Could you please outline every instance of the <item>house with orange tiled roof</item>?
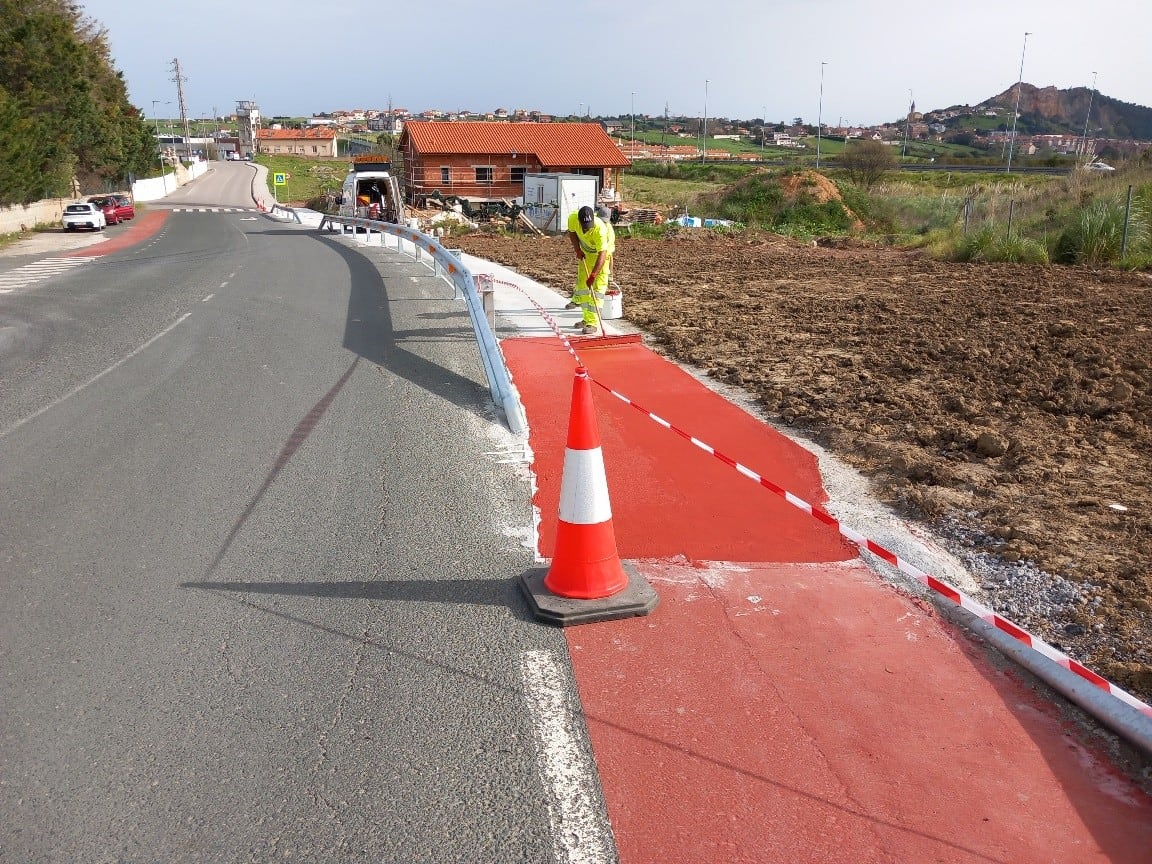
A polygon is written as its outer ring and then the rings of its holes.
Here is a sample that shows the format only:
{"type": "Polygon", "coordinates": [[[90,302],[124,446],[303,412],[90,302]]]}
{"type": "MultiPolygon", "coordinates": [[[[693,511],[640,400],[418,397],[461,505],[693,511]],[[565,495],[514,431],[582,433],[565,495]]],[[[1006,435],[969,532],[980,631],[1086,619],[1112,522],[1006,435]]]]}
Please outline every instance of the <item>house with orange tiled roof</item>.
{"type": "Polygon", "coordinates": [[[289,154],[321,158],[333,158],[337,156],[337,132],[334,128],[320,127],[311,127],[303,129],[264,128],[257,130],[256,148],[258,153],[273,154],[289,154]]]}
{"type": "Polygon", "coordinates": [[[408,121],[401,134],[399,148],[403,157],[406,201],[418,206],[435,193],[445,197],[454,196],[478,203],[523,197],[525,175],[535,173],[567,173],[596,176],[599,188],[621,188],[620,173],[631,163],[598,123],[463,122],[408,121]]]}

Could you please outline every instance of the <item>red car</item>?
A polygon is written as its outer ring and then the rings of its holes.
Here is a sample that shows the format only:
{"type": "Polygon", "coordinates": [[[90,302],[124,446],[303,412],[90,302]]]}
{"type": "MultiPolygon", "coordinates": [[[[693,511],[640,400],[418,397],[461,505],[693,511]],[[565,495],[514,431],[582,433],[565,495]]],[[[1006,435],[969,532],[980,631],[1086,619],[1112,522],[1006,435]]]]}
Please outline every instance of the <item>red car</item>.
{"type": "Polygon", "coordinates": [[[114,197],[110,196],[95,196],[87,199],[88,202],[95,205],[103,211],[107,225],[119,224],[122,220],[118,213],[118,206],[114,197]]]}
{"type": "Polygon", "coordinates": [[[117,202],[117,215],[120,220],[129,220],[135,217],[134,203],[130,195],[112,195],[111,197],[117,202]]]}

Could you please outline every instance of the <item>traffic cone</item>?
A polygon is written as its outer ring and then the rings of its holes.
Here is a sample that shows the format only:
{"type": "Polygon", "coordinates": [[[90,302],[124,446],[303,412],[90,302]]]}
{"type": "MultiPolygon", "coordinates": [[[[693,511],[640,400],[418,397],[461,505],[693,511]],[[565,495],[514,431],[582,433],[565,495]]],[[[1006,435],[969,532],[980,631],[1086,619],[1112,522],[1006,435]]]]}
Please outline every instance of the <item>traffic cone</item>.
{"type": "Polygon", "coordinates": [[[575,375],[561,489],[556,545],[550,568],[545,572],[537,570],[521,576],[521,585],[538,618],[563,625],[649,614],[659,600],[656,593],[635,569],[621,561],[616,546],[604,464],[588,372],[584,367],[578,367],[575,375]]]}

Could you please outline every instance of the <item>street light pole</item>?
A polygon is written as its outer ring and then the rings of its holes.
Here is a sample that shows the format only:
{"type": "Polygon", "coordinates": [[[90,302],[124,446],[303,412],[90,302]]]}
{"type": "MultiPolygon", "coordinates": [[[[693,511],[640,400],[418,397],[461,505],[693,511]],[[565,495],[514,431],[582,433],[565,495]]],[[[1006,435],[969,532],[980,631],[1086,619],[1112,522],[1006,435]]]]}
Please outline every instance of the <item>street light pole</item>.
{"type": "Polygon", "coordinates": [[[634,103],[635,91],[631,91],[631,144],[630,157],[635,159],[635,108],[634,103]]]}
{"type": "Polygon", "coordinates": [[[820,167],[821,147],[822,115],[822,103],[824,83],[824,68],[828,63],[822,60],[821,64],[818,109],[817,139],[816,168],[818,171],[820,167]]]}
{"type": "Polygon", "coordinates": [[[906,158],[907,154],[908,141],[909,137],[912,108],[914,101],[912,90],[910,88],[909,92],[910,98],[910,102],[906,118],[906,122],[902,153],[902,159],[906,158]]]}
{"type": "Polygon", "coordinates": [[[706,162],[707,146],[707,104],[709,79],[706,79],[705,83],[704,106],[704,113],[702,129],[702,164],[706,162]]]}
{"type": "Polygon", "coordinates": [[[1019,109],[1021,98],[1023,68],[1028,36],[1032,34],[1025,31],[1021,57],[1016,100],[1009,141],[1009,145],[1007,162],[1006,173],[1010,173],[1015,140],[1017,120],[1019,115],[1019,109]]]}
{"type": "MultiPolygon", "coordinates": [[[[163,190],[165,195],[167,194],[166,181],[166,175],[163,160],[163,149],[160,142],[159,121],[157,109],[157,105],[163,100],[151,100],[153,105],[154,120],[154,124],[158,153],[158,159],[160,167],[163,190]]],[[[162,102],[167,105],[171,102],[162,102]]]]}
{"type": "Polygon", "coordinates": [[[1086,140],[1092,103],[1096,87],[1097,72],[1093,72],[1093,84],[1088,105],[1082,136],[1080,151],[1080,155],[1083,156],[1087,154],[1086,144],[1086,140]]]}

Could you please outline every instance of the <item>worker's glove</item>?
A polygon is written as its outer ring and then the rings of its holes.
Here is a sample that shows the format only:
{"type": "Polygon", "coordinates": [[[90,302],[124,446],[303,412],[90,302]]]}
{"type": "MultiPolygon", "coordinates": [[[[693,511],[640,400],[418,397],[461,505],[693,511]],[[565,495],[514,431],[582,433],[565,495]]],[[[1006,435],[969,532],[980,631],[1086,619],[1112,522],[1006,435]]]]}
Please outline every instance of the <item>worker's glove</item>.
{"type": "Polygon", "coordinates": [[[592,275],[589,275],[586,280],[586,285],[588,288],[592,288],[596,281],[596,277],[592,275]]]}

